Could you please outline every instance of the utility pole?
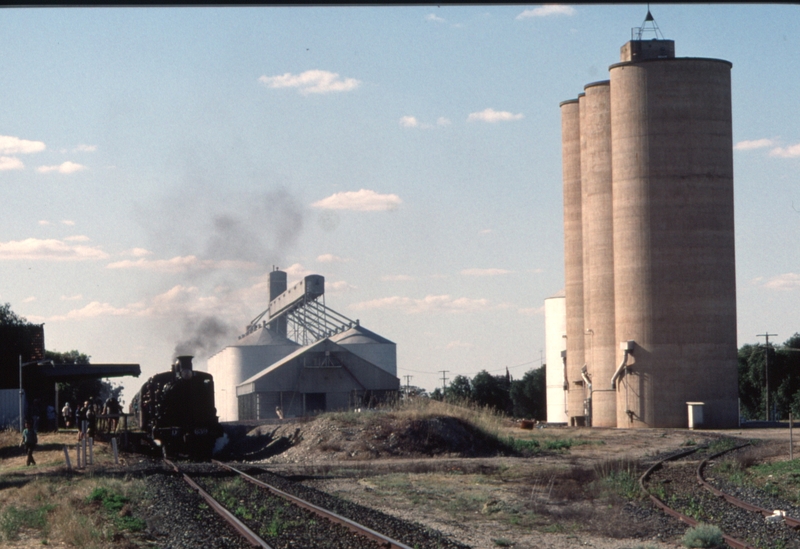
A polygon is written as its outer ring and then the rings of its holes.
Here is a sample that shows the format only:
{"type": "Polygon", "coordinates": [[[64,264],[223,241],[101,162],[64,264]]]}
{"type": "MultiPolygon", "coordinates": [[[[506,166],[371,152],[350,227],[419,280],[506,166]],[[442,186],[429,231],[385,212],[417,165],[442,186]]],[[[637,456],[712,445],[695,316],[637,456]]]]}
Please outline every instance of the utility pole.
{"type": "Polygon", "coordinates": [[[405,375],[404,377],[406,378],[406,398],[408,398],[410,390],[410,380],[411,380],[413,376],[409,375],[405,375]]]}
{"type": "Polygon", "coordinates": [[[769,394],[769,385],[768,366],[769,336],[776,336],[779,334],[773,334],[765,333],[763,334],[758,334],[757,337],[765,337],[766,342],[765,347],[765,370],[766,392],[766,421],[770,421],[769,394]]]}
{"type": "Polygon", "coordinates": [[[446,383],[448,380],[449,379],[445,377],[446,373],[449,373],[449,371],[446,371],[444,370],[439,372],[442,374],[442,384],[443,382],[442,389],[443,393],[446,388],[446,383]]]}

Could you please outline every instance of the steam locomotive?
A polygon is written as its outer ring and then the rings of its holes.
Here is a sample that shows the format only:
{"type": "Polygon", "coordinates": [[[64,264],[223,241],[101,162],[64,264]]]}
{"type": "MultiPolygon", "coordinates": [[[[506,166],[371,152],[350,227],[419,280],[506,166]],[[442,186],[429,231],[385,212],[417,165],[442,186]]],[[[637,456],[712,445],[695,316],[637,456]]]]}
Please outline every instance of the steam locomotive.
{"type": "Polygon", "coordinates": [[[173,364],[171,371],[158,374],[149,379],[131,401],[130,412],[140,429],[139,443],[143,450],[159,451],[165,457],[175,458],[182,457],[201,461],[210,459],[217,439],[224,434],[216,414],[213,379],[209,373],[192,371],[192,356],[179,356],[173,364]]]}

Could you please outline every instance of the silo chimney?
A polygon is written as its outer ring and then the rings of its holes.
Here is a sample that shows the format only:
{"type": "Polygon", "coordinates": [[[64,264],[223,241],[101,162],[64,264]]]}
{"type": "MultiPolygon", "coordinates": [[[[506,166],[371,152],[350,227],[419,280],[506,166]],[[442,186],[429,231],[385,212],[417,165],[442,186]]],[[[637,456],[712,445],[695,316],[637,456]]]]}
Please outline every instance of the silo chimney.
{"type": "MultiPolygon", "coordinates": [[[[271,302],[287,290],[287,273],[278,269],[277,267],[273,267],[273,271],[269,273],[270,303],[271,302]]],[[[269,323],[269,328],[278,334],[285,337],[287,334],[287,323],[286,318],[281,318],[269,323]]]]}

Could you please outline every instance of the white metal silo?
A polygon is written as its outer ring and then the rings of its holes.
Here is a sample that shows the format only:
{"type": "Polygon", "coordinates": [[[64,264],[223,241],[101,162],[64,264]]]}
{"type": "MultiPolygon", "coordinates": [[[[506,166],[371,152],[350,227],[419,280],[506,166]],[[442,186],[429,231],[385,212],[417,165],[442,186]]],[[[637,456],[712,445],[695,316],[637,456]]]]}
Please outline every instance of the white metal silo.
{"type": "Polygon", "coordinates": [[[566,351],[566,304],[565,295],[563,291],[544,300],[545,314],[545,341],[547,422],[554,424],[567,424],[569,420],[566,398],[567,392],[566,351]]]}

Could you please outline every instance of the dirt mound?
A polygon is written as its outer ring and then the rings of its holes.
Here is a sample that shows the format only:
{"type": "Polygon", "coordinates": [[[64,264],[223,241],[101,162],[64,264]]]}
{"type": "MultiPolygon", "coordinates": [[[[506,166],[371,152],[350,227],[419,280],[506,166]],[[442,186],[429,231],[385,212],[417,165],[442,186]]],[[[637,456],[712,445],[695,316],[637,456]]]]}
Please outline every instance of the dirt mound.
{"type": "Polygon", "coordinates": [[[510,450],[504,443],[460,418],[445,416],[436,416],[411,418],[389,414],[368,414],[355,418],[349,417],[325,416],[306,423],[275,426],[262,426],[249,432],[247,437],[252,442],[243,444],[250,450],[249,459],[267,459],[272,462],[301,462],[327,460],[359,460],[394,457],[429,457],[436,456],[459,457],[484,457],[509,454],[510,450]],[[278,454],[269,454],[265,444],[283,450],[278,454]],[[260,443],[262,451],[255,449],[260,443]]]}

